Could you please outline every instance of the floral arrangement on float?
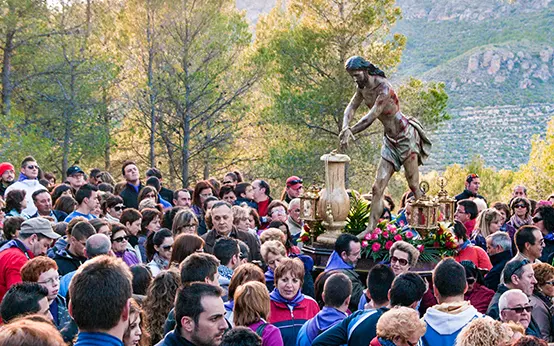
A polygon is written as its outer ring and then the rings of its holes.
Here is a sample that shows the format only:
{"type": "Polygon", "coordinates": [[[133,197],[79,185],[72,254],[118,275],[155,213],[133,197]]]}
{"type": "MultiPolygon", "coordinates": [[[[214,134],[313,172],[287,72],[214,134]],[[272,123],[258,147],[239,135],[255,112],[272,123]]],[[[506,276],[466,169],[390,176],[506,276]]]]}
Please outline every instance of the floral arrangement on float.
{"type": "Polygon", "coordinates": [[[362,250],[362,257],[371,258],[375,261],[389,261],[389,251],[395,242],[400,241],[404,241],[411,244],[420,251],[420,255],[419,260],[423,262],[439,262],[443,257],[454,256],[457,254],[457,240],[453,233],[449,228],[449,225],[445,223],[440,223],[436,231],[430,232],[427,236],[423,238],[414,230],[400,224],[396,224],[394,219],[393,221],[382,220],[373,231],[367,234],[361,242],[362,250]]]}

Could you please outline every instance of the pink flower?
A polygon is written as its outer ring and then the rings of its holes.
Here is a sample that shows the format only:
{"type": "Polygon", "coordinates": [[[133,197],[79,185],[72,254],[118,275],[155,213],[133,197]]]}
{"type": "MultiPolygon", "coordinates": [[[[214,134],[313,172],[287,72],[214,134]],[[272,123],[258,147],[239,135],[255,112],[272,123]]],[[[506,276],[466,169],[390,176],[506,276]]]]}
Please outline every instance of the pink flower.
{"type": "Polygon", "coordinates": [[[392,224],[387,224],[387,227],[386,225],[387,230],[393,234],[396,234],[397,232],[397,228],[392,224]]]}
{"type": "Polygon", "coordinates": [[[393,243],[392,241],[387,241],[385,244],[385,249],[388,250],[392,247],[393,243]]]}
{"type": "Polygon", "coordinates": [[[399,225],[400,227],[404,227],[405,225],[405,223],[402,219],[400,222],[399,220],[399,225]]]}
{"type": "Polygon", "coordinates": [[[371,233],[367,233],[364,237],[365,240],[370,240],[372,236],[372,235],[371,233]]]}
{"type": "Polygon", "coordinates": [[[364,239],[361,243],[362,248],[366,248],[368,246],[368,242],[365,240],[364,239]]]}
{"type": "Polygon", "coordinates": [[[406,238],[409,239],[413,238],[414,235],[413,234],[411,231],[407,231],[405,234],[406,238]]]}
{"type": "Polygon", "coordinates": [[[379,236],[378,234],[372,234],[371,236],[371,240],[377,240],[379,236]]]}
{"type": "Polygon", "coordinates": [[[378,235],[382,234],[382,230],[379,228],[375,228],[374,230],[374,234],[377,234],[378,235]]]}
{"type": "Polygon", "coordinates": [[[381,246],[382,245],[378,243],[374,243],[372,246],[372,251],[374,252],[378,252],[380,250],[381,246]]]}
{"type": "Polygon", "coordinates": [[[382,235],[384,238],[388,238],[389,237],[389,233],[386,231],[385,230],[382,234],[382,235]]]}
{"type": "Polygon", "coordinates": [[[394,240],[396,241],[400,241],[402,240],[402,236],[398,234],[394,236],[394,240]]]}
{"type": "Polygon", "coordinates": [[[425,248],[423,244],[419,244],[421,245],[417,245],[417,246],[416,248],[420,251],[418,252],[423,252],[425,248]]]}

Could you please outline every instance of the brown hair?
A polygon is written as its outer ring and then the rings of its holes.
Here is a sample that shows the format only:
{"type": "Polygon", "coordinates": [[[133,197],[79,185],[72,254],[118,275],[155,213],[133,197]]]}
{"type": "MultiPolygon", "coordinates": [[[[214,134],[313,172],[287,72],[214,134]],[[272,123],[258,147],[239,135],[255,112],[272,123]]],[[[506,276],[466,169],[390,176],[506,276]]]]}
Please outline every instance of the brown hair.
{"type": "Polygon", "coordinates": [[[128,208],[123,211],[120,218],[120,223],[124,225],[124,226],[128,226],[125,224],[129,223],[131,224],[140,219],[142,219],[142,214],[136,209],[132,208],[128,208]]]}
{"type": "Polygon", "coordinates": [[[66,345],[56,327],[45,318],[39,315],[26,315],[28,316],[16,319],[5,325],[0,328],[0,344],[4,346],[18,346],[22,345],[45,346],[64,346],[66,345]]]}
{"type": "Polygon", "coordinates": [[[143,305],[148,322],[147,329],[151,336],[151,344],[155,344],[163,338],[164,324],[167,316],[171,309],[173,308],[177,291],[180,283],[180,275],[178,271],[174,269],[160,272],[153,281],[148,290],[146,298],[143,305]]]}
{"type": "Polygon", "coordinates": [[[21,270],[21,277],[22,281],[27,282],[38,282],[40,275],[45,272],[51,269],[58,270],[58,266],[54,260],[48,257],[44,256],[39,256],[32,259],[25,263],[21,270]]]}
{"type": "Polygon", "coordinates": [[[205,244],[204,240],[200,237],[196,235],[190,234],[179,234],[174,240],[172,252],[170,262],[178,265],[186,259],[190,255],[197,252],[198,250],[203,248],[205,244]]]}
{"type": "Polygon", "coordinates": [[[269,205],[267,211],[267,215],[270,216],[271,216],[272,211],[274,208],[281,207],[281,206],[284,208],[285,212],[288,212],[288,205],[286,202],[279,200],[273,200],[269,205]]]}
{"type": "MultiPolygon", "coordinates": [[[[139,324],[140,329],[142,334],[139,341],[138,346],[144,346],[151,345],[150,340],[150,335],[146,329],[146,317],[144,312],[141,308],[137,301],[133,298],[131,298],[130,303],[130,309],[129,316],[132,314],[138,314],[141,320],[139,324]]],[[[134,321],[129,320],[129,326],[126,330],[123,337],[124,339],[130,337],[131,325],[134,321]]]]}
{"type": "Polygon", "coordinates": [[[64,195],[65,196],[60,196],[55,203],[53,209],[57,210],[62,211],[68,214],[72,213],[77,205],[77,203],[75,199],[74,198],[70,196],[64,195]]]}
{"type": "Polygon", "coordinates": [[[247,326],[257,322],[261,319],[267,320],[270,312],[270,298],[266,285],[256,281],[250,281],[238,287],[234,295],[233,323],[237,326],[247,326]]]}
{"type": "Polygon", "coordinates": [[[80,330],[109,330],[115,327],[119,322],[123,311],[132,294],[132,275],[127,265],[120,259],[104,255],[100,255],[84,263],[73,277],[69,288],[70,306],[73,318],[80,330]]]}
{"type": "Polygon", "coordinates": [[[146,208],[141,211],[142,216],[141,227],[141,231],[143,235],[146,235],[149,231],[145,228],[157,217],[161,220],[163,216],[163,215],[159,210],[151,208],[146,208]]]}
{"type": "Polygon", "coordinates": [[[547,263],[536,263],[532,265],[534,271],[534,275],[537,281],[537,283],[534,288],[539,289],[543,286],[546,285],[546,282],[551,281],[554,277],[554,267],[551,265],[547,263]]]}
{"type": "Polygon", "coordinates": [[[274,273],[274,281],[276,287],[279,280],[280,279],[287,274],[291,274],[291,276],[301,281],[301,286],[303,283],[305,272],[304,266],[301,260],[297,258],[292,259],[290,258],[284,258],[277,267],[274,273]]]}
{"type": "Polygon", "coordinates": [[[146,195],[149,193],[153,192],[155,195],[155,201],[157,204],[159,200],[157,191],[154,187],[150,186],[144,186],[140,191],[137,199],[139,204],[142,200],[144,200],[146,195]]]}
{"type": "Polygon", "coordinates": [[[228,288],[228,295],[231,300],[234,295],[236,290],[239,286],[251,281],[255,281],[265,284],[266,283],[265,276],[262,270],[256,265],[252,263],[246,263],[241,265],[235,269],[231,278],[228,288]]]}
{"type": "Polygon", "coordinates": [[[213,196],[217,196],[215,189],[212,184],[208,181],[206,180],[201,180],[203,181],[198,181],[195,186],[192,198],[192,204],[197,206],[198,208],[202,209],[201,201],[200,196],[201,191],[205,189],[211,189],[213,196]]]}
{"type": "Polygon", "coordinates": [[[408,255],[408,260],[410,267],[412,267],[416,265],[420,254],[418,250],[411,244],[404,241],[396,241],[392,246],[389,251],[390,256],[391,258],[396,250],[406,252],[408,255]]]}
{"type": "Polygon", "coordinates": [[[186,208],[178,211],[173,220],[172,228],[172,232],[174,236],[176,236],[181,233],[181,228],[187,225],[192,224],[196,224],[198,227],[198,221],[194,212],[190,209],[186,208]]]}

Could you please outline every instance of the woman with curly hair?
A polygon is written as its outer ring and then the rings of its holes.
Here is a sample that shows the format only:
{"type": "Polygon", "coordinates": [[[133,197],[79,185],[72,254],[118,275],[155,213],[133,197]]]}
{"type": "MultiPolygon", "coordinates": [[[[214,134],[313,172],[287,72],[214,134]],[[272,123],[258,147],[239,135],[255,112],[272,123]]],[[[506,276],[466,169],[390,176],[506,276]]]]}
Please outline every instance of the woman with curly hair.
{"type": "Polygon", "coordinates": [[[533,307],[532,316],[539,328],[541,338],[549,342],[554,341],[553,335],[554,333],[554,306],[552,302],[554,295],[554,267],[546,263],[537,263],[533,265],[534,274],[537,284],[535,284],[533,293],[530,298],[530,302],[533,307]]]}
{"type": "Polygon", "coordinates": [[[456,339],[456,346],[488,346],[509,345],[514,332],[509,325],[493,319],[490,317],[486,316],[483,318],[477,318],[470,322],[461,330],[456,339]]]}
{"type": "Polygon", "coordinates": [[[144,311],[148,324],[146,328],[151,337],[151,344],[157,344],[164,336],[164,323],[168,315],[174,304],[177,291],[179,287],[180,279],[179,273],[175,270],[171,270],[163,271],[158,274],[150,286],[145,300],[143,306],[144,311]]]}
{"type": "Polygon", "coordinates": [[[516,230],[525,225],[532,225],[533,223],[531,215],[531,205],[530,201],[526,198],[522,197],[516,197],[511,201],[510,206],[513,214],[508,223],[513,226],[516,230]]]}
{"type": "Polygon", "coordinates": [[[151,345],[149,335],[146,331],[144,311],[140,307],[135,299],[131,299],[130,305],[129,318],[129,326],[125,332],[123,336],[123,342],[124,346],[144,346],[151,345]]]}
{"type": "Polygon", "coordinates": [[[369,346],[389,346],[393,345],[400,346],[408,346],[418,344],[420,338],[425,334],[426,328],[426,323],[419,319],[419,315],[416,310],[406,307],[396,307],[384,313],[378,320],[376,328],[376,337],[370,342],[369,346]]]}

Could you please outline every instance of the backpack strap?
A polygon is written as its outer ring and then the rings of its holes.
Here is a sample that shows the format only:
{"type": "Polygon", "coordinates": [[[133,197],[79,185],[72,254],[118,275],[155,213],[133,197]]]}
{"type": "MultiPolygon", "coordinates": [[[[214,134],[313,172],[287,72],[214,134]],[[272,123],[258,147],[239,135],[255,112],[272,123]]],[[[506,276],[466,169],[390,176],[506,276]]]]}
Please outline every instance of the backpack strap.
{"type": "Polygon", "coordinates": [[[257,327],[256,330],[256,334],[261,337],[262,337],[263,332],[268,324],[269,323],[263,323],[257,327]]]}

